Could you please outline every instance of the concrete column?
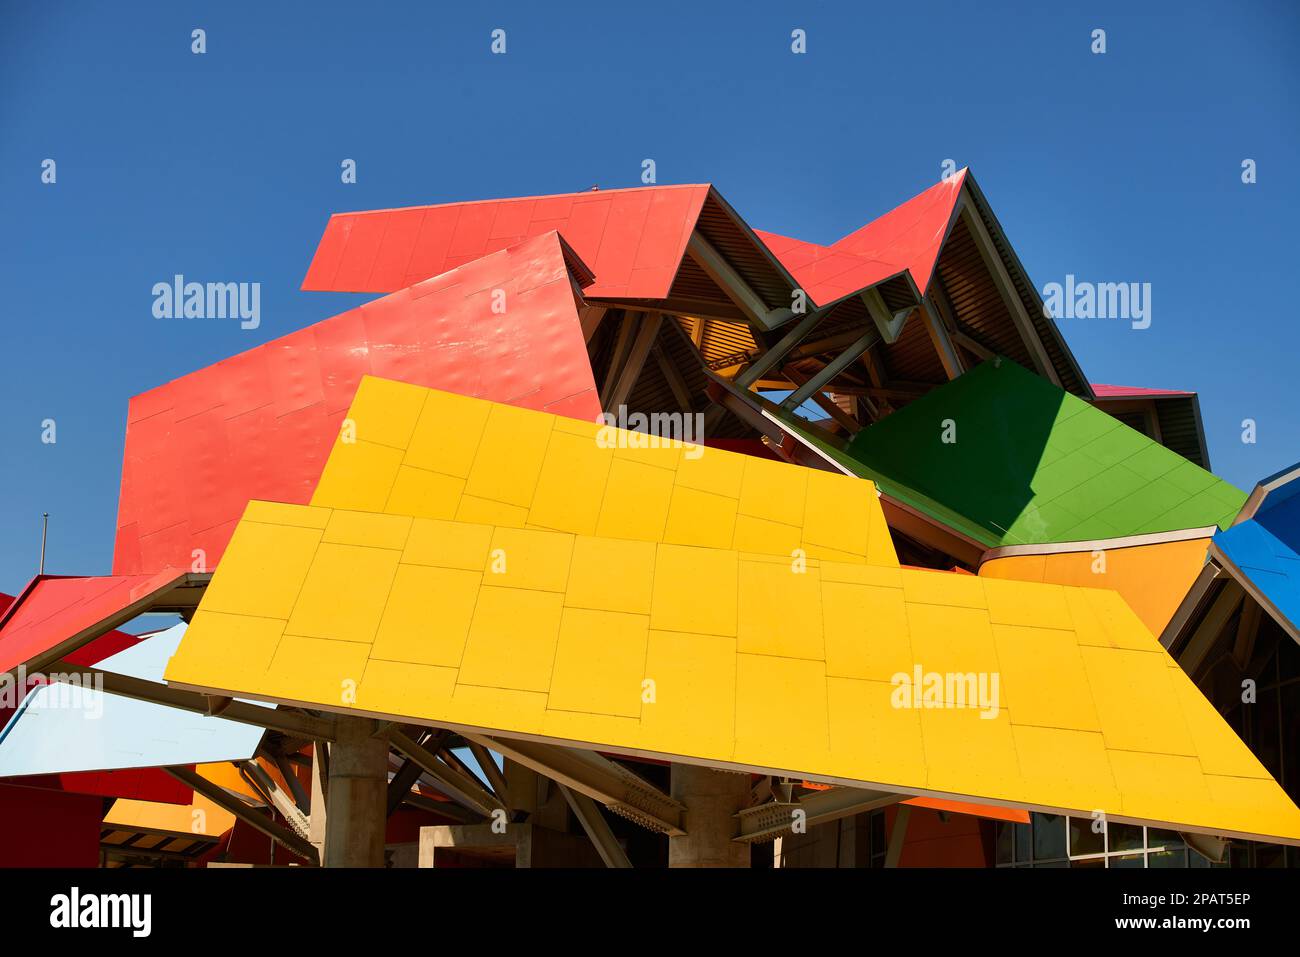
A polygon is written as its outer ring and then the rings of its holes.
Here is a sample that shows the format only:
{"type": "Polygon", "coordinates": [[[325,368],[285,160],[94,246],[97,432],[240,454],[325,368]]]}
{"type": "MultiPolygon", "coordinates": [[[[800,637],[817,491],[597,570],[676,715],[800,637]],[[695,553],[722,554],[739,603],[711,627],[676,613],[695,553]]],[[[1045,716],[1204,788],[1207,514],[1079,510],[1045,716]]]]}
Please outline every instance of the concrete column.
{"type": "Polygon", "coordinates": [[[379,725],[373,719],[338,717],[337,722],[337,740],[331,745],[329,753],[328,812],[326,820],[325,863],[326,867],[383,867],[384,850],[387,815],[387,793],[388,745],[385,738],[373,736],[379,725]]]}
{"type": "Polygon", "coordinates": [[[322,741],[315,741],[313,748],[313,757],[311,779],[309,827],[309,842],[316,847],[319,861],[325,862],[326,822],[327,818],[326,801],[328,755],[324,753],[328,745],[322,741]]]}
{"type": "Polygon", "coordinates": [[[671,768],[670,785],[671,796],[687,808],[682,822],[686,835],[669,838],[669,867],[717,867],[748,868],[750,864],[750,846],[732,841],[739,827],[734,815],[747,805],[751,788],[748,775],[674,763],[671,768]]]}

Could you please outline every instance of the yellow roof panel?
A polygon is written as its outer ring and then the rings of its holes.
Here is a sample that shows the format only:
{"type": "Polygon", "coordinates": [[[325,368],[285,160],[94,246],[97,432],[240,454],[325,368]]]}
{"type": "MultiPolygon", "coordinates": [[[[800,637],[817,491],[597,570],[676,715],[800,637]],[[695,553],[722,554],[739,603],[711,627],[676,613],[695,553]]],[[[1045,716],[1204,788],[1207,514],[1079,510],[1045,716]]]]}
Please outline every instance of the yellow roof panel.
{"type": "Polygon", "coordinates": [[[362,380],[312,499],[313,506],[598,536],[790,556],[795,549],[847,562],[897,565],[897,559],[872,482],[728,451],[680,443],[660,446],[647,435],[367,376],[362,380]]]}
{"type": "Polygon", "coordinates": [[[509,735],[536,736],[584,746],[917,794],[1154,823],[1189,830],[1300,843],[1300,813],[1114,592],[1013,581],[990,583],[973,576],[749,554],[670,542],[644,545],[529,529],[472,528],[416,517],[400,549],[385,515],[328,516],[324,524],[385,545],[357,546],[319,542],[303,570],[303,525],[291,508],[258,509],[241,522],[213,581],[213,594],[229,597],[228,579],[244,586],[238,612],[201,605],[166,673],[168,682],[209,691],[509,735]],[[326,588],[313,586],[319,564],[326,579],[365,598],[332,623],[324,611],[336,607],[326,588]],[[341,579],[340,547],[378,552],[363,581],[341,579]],[[297,622],[334,634],[295,634],[297,622]],[[612,581],[609,607],[592,607],[612,581]],[[1038,609],[1048,628],[1017,609],[1038,609]],[[305,581],[288,609],[283,596],[305,581]],[[492,571],[496,550],[507,571],[492,571]]]}

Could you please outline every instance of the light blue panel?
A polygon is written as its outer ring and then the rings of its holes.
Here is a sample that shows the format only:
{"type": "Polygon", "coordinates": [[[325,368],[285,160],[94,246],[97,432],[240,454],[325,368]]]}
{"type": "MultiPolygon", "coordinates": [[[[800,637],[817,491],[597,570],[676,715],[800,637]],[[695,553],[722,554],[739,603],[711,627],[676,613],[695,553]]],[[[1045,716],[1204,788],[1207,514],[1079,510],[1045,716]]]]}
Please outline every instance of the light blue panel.
{"type": "MultiPolygon", "coordinates": [[[[249,759],[254,754],[263,732],[262,728],[62,683],[43,686],[28,694],[0,735],[0,777],[192,764],[249,759]]],[[[97,668],[152,681],[161,681],[165,664],[176,648],[187,626],[178,624],[102,661],[97,668]]]]}

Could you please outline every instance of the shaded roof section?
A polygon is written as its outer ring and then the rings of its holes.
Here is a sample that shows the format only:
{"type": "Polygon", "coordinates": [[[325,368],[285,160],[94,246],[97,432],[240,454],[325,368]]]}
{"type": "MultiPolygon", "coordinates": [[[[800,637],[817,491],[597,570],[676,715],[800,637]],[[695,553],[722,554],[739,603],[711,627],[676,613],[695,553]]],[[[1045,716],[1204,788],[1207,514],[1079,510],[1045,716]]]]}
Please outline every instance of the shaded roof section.
{"type": "Polygon", "coordinates": [[[924,293],[928,288],[940,250],[952,224],[955,205],[969,174],[965,168],[832,244],[830,249],[866,259],[895,264],[898,269],[906,268],[911,272],[918,288],[924,293]]]}
{"type": "Polygon", "coordinates": [[[197,603],[197,594],[207,578],[167,569],[152,575],[89,577],[37,576],[0,617],[0,672],[9,672],[23,664],[35,672],[58,659],[66,659],[73,664],[91,665],[132,640],[112,630],[146,611],[192,609],[197,603]]]}
{"type": "Polygon", "coordinates": [[[302,285],[303,290],[389,293],[531,238],[558,230],[596,276],[587,293],[594,298],[666,299],[710,187],[704,184],[607,190],[337,214],[330,218],[302,285]]]}
{"type": "Polygon", "coordinates": [[[987,547],[1103,540],[1229,524],[1246,494],[1148,438],[1008,360],[988,361],[858,433],[845,448],[817,435],[797,419],[753,398],[795,435],[843,469],[873,480],[884,493],[987,547]]]}
{"type": "Polygon", "coordinates": [[[206,598],[166,672],[167,682],[189,688],[513,737],[919,795],[1071,813],[1234,836],[1300,843],[1300,812],[1115,592],[809,558],[805,565],[718,549],[295,506],[265,506],[242,521],[206,598]],[[999,673],[1001,690],[980,707],[941,690],[928,707],[917,696],[900,704],[893,675],[999,673]],[[338,688],[356,681],[356,702],[342,702],[338,688]],[[339,592],[350,596],[346,615],[339,615],[339,592]],[[504,572],[496,565],[501,548],[509,558],[504,572]]]}
{"type": "MultiPolygon", "coordinates": [[[[34,689],[0,733],[0,777],[169,766],[252,758],[263,733],[261,728],[108,693],[89,687],[73,689],[66,684],[52,683],[34,689]]],[[[163,631],[99,662],[100,669],[155,682],[161,681],[165,663],[175,651],[187,626],[182,624],[163,631]]]]}
{"type": "Polygon", "coordinates": [[[1260,482],[1243,514],[1250,515],[1214,537],[1213,544],[1216,555],[1239,575],[1247,579],[1253,593],[1278,621],[1294,636],[1300,635],[1300,465],[1296,465],[1260,482]]]}
{"type": "Polygon", "coordinates": [[[200,549],[207,569],[214,567],[247,501],[257,498],[306,503],[363,375],[375,374],[591,420],[601,411],[575,302],[574,285],[590,279],[561,238],[553,230],[222,361],[132,398],[129,408],[114,559],[115,574],[150,572],[167,565],[191,568],[200,549]]]}
{"type": "Polygon", "coordinates": [[[1193,392],[1108,385],[1094,385],[1095,405],[1132,428],[1157,440],[1162,444],[1203,468],[1210,469],[1208,450],[1205,440],[1197,393],[1193,392]]]}

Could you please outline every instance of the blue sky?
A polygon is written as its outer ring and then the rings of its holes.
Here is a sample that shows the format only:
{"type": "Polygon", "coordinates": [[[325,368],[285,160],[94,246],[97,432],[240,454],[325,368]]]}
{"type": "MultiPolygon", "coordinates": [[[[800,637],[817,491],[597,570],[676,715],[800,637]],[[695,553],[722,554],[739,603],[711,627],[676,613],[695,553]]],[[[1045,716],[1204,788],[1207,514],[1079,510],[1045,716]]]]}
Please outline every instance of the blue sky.
{"type": "Polygon", "coordinates": [[[1152,283],[1152,327],[1138,332],[1122,321],[1063,320],[1062,330],[1093,381],[1199,390],[1215,470],[1243,487],[1300,457],[1300,419],[1293,399],[1300,330],[1284,290],[1293,282],[1299,183],[1286,167],[1300,152],[1300,16],[1294,3],[863,4],[859,3],[458,4],[32,3],[0,0],[0,268],[4,315],[0,355],[0,590],[16,592],[36,568],[41,511],[52,513],[48,571],[99,575],[110,570],[128,396],[344,309],[362,298],[297,291],[330,211],[637,185],[644,157],[656,160],[659,182],[713,182],[752,225],[828,243],[938,180],[945,159],[971,166],[1036,285],[1077,278],[1152,283]],[[259,281],[262,325],[155,320],[151,287],[178,272],[201,281],[259,281]],[[506,29],[507,55],[490,54],[490,31],[506,29]],[[792,29],[807,30],[808,53],[790,53],[792,29]],[[344,158],[358,161],[358,183],[339,182],[344,158]],[[1257,160],[1258,183],[1241,184],[1242,159],[1257,160]],[[190,53],[193,28],[207,30],[207,54],[190,53]],[[1257,420],[1258,443],[1241,443],[1242,419],[1257,420]],[[1092,29],[1106,29],[1107,53],[1090,53],[1092,29]],[[57,183],[41,183],[43,159],[57,161],[57,183]],[[41,422],[57,421],[57,443],[41,443],[41,422]]]}

